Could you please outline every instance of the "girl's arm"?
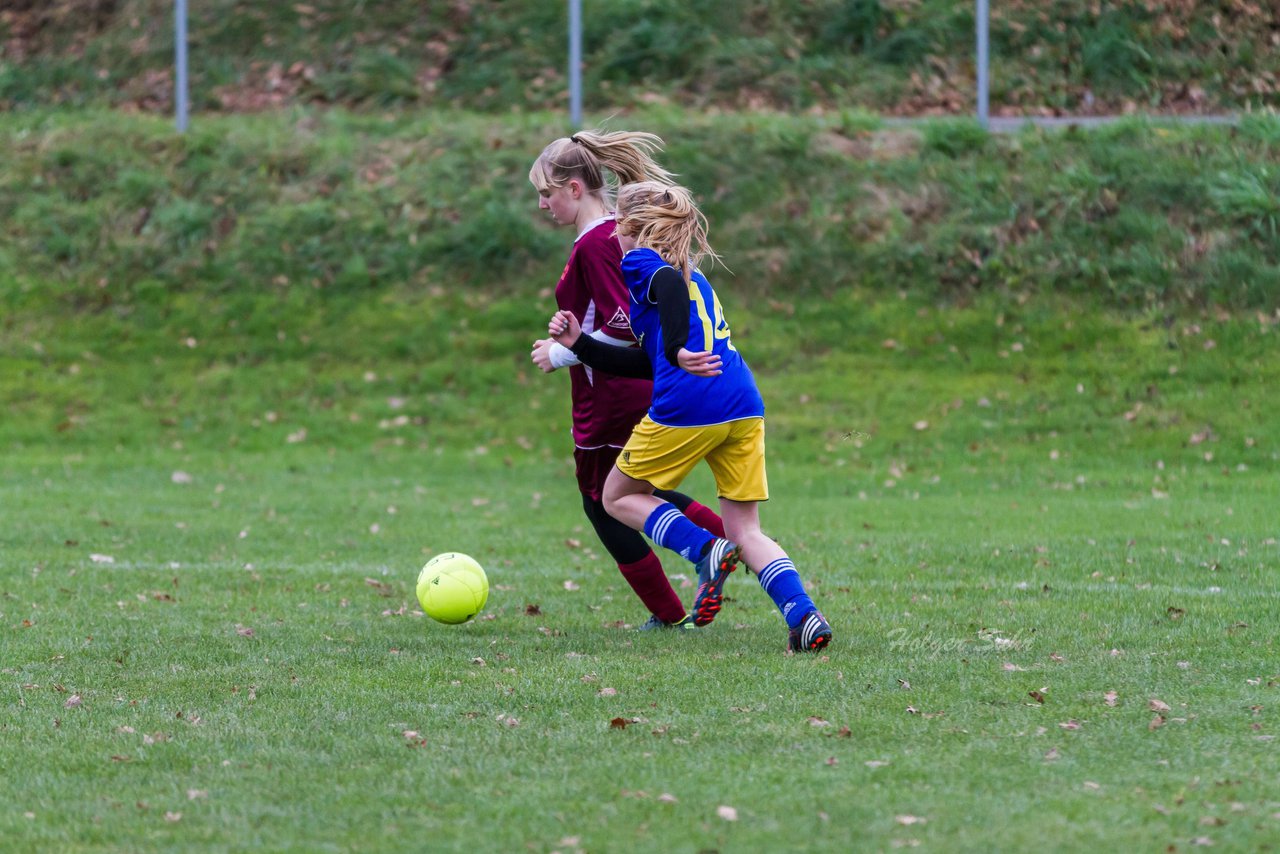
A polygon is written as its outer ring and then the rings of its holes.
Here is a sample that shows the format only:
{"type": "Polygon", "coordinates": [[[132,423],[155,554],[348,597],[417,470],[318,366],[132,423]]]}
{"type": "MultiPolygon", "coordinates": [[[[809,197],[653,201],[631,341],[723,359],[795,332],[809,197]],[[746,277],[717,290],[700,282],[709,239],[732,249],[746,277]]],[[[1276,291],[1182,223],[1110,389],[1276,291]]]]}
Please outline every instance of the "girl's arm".
{"type": "Polygon", "coordinates": [[[607,344],[591,336],[581,334],[581,328],[574,313],[561,310],[552,317],[548,329],[550,336],[562,345],[567,347],[585,365],[617,376],[649,379],[653,377],[652,366],[646,354],[640,348],[607,344]]]}
{"type": "Polygon", "coordinates": [[[647,297],[658,309],[661,324],[665,357],[670,364],[699,376],[715,376],[721,373],[721,358],[710,351],[696,353],[686,349],[689,331],[689,287],[679,272],[671,267],[663,267],[654,274],[649,285],[647,297]]]}

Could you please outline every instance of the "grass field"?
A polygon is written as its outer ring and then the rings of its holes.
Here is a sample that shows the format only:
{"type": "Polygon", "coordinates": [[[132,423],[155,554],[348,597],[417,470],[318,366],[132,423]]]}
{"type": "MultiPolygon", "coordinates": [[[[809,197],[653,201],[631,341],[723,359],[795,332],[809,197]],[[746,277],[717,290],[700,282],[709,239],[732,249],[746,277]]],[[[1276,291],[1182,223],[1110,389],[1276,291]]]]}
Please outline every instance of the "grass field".
{"type": "MultiPolygon", "coordinates": [[[[772,501],[764,510],[765,529],[788,546],[837,635],[822,657],[786,656],[783,622],[750,576],[734,577],[720,619],[694,637],[635,633],[644,615],[580,518],[567,452],[565,378],[530,371],[523,337],[503,327],[470,367],[444,379],[415,355],[370,349],[360,315],[321,359],[286,336],[252,359],[216,347],[211,330],[147,330],[82,315],[56,328],[20,314],[3,331],[6,417],[0,430],[0,838],[17,850],[404,850],[579,851],[1076,850],[1084,848],[1269,850],[1280,844],[1277,474],[1274,319],[1244,316],[1151,322],[1035,303],[946,309],[852,294],[788,314],[738,306],[740,345],[758,370],[769,407],[772,501]],[[493,589],[483,617],[461,628],[436,625],[417,613],[412,587],[421,563],[443,550],[469,551],[487,567],[493,589]]],[[[483,315],[535,334],[544,314],[522,296],[483,315]]],[[[688,489],[707,501],[711,484],[699,473],[688,489]]],[[[690,569],[662,555],[677,583],[690,569]]]]}

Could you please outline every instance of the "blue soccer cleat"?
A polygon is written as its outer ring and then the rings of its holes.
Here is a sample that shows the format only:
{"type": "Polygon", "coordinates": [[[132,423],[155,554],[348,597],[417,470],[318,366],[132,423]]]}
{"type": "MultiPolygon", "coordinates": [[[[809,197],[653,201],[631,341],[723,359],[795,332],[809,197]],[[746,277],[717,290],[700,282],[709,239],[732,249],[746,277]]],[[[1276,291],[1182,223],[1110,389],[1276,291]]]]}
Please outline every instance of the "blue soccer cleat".
{"type": "Polygon", "coordinates": [[[717,538],[698,562],[697,567],[699,586],[693,603],[692,612],[694,624],[700,627],[710,624],[715,618],[722,606],[722,591],[725,580],[733,572],[741,558],[741,548],[727,539],[717,538]]]}
{"type": "Polygon", "coordinates": [[[788,649],[793,652],[813,652],[820,651],[828,645],[832,638],[832,630],[820,612],[815,609],[807,614],[797,627],[790,629],[788,644],[788,649]]]}

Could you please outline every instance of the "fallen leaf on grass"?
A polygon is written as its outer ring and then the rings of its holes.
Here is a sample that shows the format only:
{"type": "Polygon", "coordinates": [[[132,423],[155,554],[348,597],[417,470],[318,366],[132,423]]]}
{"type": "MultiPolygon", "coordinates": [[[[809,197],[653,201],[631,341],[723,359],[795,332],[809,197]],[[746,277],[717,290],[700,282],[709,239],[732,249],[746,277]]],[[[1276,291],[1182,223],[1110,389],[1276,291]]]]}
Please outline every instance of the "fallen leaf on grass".
{"type": "Polygon", "coordinates": [[[1170,706],[1159,699],[1151,698],[1148,705],[1149,710],[1157,712],[1166,712],[1170,711],[1170,706]]]}
{"type": "Polygon", "coordinates": [[[1044,756],[1044,761],[1053,761],[1058,759],[1060,755],[1058,749],[1055,747],[1049,750],[1044,756]]]}
{"type": "Polygon", "coordinates": [[[1023,668],[1015,664],[1009,662],[1005,662],[1002,667],[1006,672],[1010,672],[1023,671],[1023,668]]]}
{"type": "Polygon", "coordinates": [[[251,638],[256,634],[252,628],[236,624],[235,629],[237,635],[251,638]]]}
{"type": "Polygon", "coordinates": [[[829,726],[829,722],[826,720],[815,716],[811,716],[807,719],[811,727],[824,727],[829,726]]]}
{"type": "Polygon", "coordinates": [[[662,803],[677,803],[678,799],[673,795],[669,793],[661,793],[657,798],[658,801],[662,803]]]}
{"type": "Polygon", "coordinates": [[[575,582],[571,580],[566,580],[563,584],[564,589],[567,591],[576,591],[580,589],[580,586],[575,582]]]}
{"type": "Polygon", "coordinates": [[[610,720],[610,729],[625,729],[631,722],[629,719],[621,717],[616,717],[610,720]]]}
{"type": "Polygon", "coordinates": [[[1062,729],[1072,731],[1080,729],[1081,725],[1077,720],[1072,719],[1064,722],[1061,722],[1057,725],[1062,729]]]}
{"type": "Polygon", "coordinates": [[[927,818],[911,815],[899,815],[894,817],[896,823],[906,826],[927,823],[927,818]]]}
{"type": "Polygon", "coordinates": [[[738,821],[738,814],[737,809],[731,806],[724,805],[717,807],[717,815],[725,821],[738,821]]]}
{"type": "Polygon", "coordinates": [[[874,769],[882,767],[890,764],[890,760],[869,760],[864,762],[864,765],[869,768],[874,769]]]}
{"type": "Polygon", "coordinates": [[[1108,691],[1104,696],[1104,701],[1107,706],[1112,707],[1116,707],[1118,700],[1118,693],[1114,691],[1108,691]]]}
{"type": "Polygon", "coordinates": [[[180,812],[166,811],[164,815],[165,822],[175,823],[181,820],[183,814],[180,812]]]}
{"type": "Polygon", "coordinates": [[[389,585],[377,579],[367,577],[363,579],[365,584],[374,588],[378,591],[380,595],[387,596],[392,596],[392,589],[389,585]]]}
{"type": "Polygon", "coordinates": [[[833,756],[828,758],[824,763],[829,766],[834,766],[838,764],[838,759],[833,756]]]}
{"type": "Polygon", "coordinates": [[[542,613],[539,605],[535,604],[526,604],[524,611],[525,616],[540,616],[542,613]]]}
{"type": "Polygon", "coordinates": [[[598,696],[607,697],[615,696],[619,693],[616,688],[608,687],[598,690],[598,696]]]}
{"type": "Polygon", "coordinates": [[[81,696],[78,694],[73,694],[68,698],[64,704],[64,708],[74,708],[79,706],[83,703],[81,696]]]}
{"type": "Polygon", "coordinates": [[[115,561],[114,557],[108,555],[102,554],[91,553],[89,557],[92,562],[97,563],[113,564],[115,561]]]}
{"type": "Polygon", "coordinates": [[[1148,725],[1148,730],[1152,731],[1165,725],[1166,719],[1162,714],[1156,714],[1148,725]]]}
{"type": "Polygon", "coordinates": [[[1045,697],[1040,691],[1035,690],[1028,692],[1028,695],[1038,703],[1043,705],[1045,702],[1045,697]]]}
{"type": "Polygon", "coordinates": [[[208,797],[208,791],[199,789],[188,789],[187,794],[188,800],[207,799],[208,797]]]}

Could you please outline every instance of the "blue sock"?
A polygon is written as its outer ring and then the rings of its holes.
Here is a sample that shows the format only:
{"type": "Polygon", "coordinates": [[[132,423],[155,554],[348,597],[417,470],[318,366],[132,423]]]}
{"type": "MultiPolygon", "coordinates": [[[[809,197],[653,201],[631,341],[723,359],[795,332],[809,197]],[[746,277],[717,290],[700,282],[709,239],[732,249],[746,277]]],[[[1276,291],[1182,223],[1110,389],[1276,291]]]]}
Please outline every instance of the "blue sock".
{"type": "Polygon", "coordinates": [[[694,564],[701,558],[705,546],[714,536],[685,517],[672,503],[664,502],[654,510],[646,520],[644,527],[644,533],[657,544],[674,551],[694,564]]]}
{"type": "Polygon", "coordinates": [[[815,610],[816,606],[804,590],[800,577],[791,559],[784,557],[775,560],[762,569],[758,576],[761,586],[773,600],[785,618],[789,628],[796,628],[810,611],[815,610]]]}

